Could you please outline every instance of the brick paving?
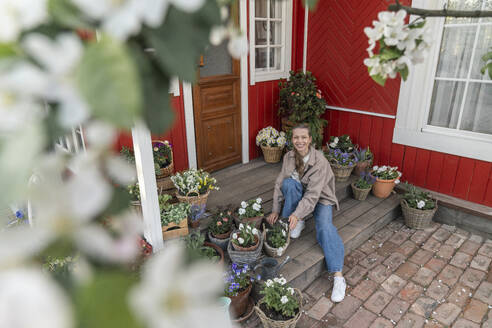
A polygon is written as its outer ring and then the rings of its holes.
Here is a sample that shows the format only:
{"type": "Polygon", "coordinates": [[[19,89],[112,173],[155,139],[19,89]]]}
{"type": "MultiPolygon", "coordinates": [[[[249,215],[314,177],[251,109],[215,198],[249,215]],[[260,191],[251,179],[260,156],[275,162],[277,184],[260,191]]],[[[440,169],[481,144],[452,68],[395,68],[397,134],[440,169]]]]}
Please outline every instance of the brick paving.
{"type": "MultiPolygon", "coordinates": [[[[452,226],[433,223],[430,228],[423,230],[413,230],[406,227],[401,219],[392,222],[377,232],[366,242],[346,256],[344,273],[348,286],[346,298],[342,303],[333,304],[330,300],[332,282],[327,273],[319,277],[304,291],[305,310],[296,326],[302,328],[337,327],[373,328],[398,327],[420,328],[459,327],[481,327],[492,328],[492,240],[483,238],[452,226]]],[[[241,326],[247,328],[261,327],[259,319],[254,316],[241,326]]]]}

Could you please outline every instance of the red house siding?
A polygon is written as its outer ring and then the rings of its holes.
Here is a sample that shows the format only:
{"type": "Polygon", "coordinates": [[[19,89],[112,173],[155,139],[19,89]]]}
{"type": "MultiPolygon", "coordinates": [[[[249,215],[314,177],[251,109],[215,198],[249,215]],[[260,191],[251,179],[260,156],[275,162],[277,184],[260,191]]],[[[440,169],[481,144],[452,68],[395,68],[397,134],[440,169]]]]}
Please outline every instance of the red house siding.
{"type": "MultiPolygon", "coordinates": [[[[378,113],[396,115],[400,83],[400,80],[389,80],[384,87],[379,86],[368,77],[367,70],[362,61],[366,56],[367,38],[363,32],[363,28],[371,25],[378,12],[385,9],[388,4],[384,1],[350,1],[320,1],[317,10],[309,16],[309,22],[307,67],[316,77],[329,105],[378,113]]],[[[363,147],[370,146],[375,154],[375,165],[387,164],[399,167],[403,173],[403,180],[429,189],[488,206],[492,206],[492,163],[392,143],[394,119],[330,110],[325,117],[331,121],[324,136],[349,134],[355,143],[359,143],[363,147]]]]}
{"type": "MultiPolygon", "coordinates": [[[[185,129],[184,108],[182,96],[172,97],[172,104],[175,111],[175,120],[172,129],[164,135],[158,136],[153,136],[153,139],[168,140],[173,146],[173,150],[175,171],[187,170],[188,166],[187,146],[185,129]]],[[[122,146],[133,148],[133,144],[132,137],[130,132],[121,132],[117,142],[117,149],[121,149],[122,146]]],[[[182,95],[182,88],[179,93],[182,95]]]]}

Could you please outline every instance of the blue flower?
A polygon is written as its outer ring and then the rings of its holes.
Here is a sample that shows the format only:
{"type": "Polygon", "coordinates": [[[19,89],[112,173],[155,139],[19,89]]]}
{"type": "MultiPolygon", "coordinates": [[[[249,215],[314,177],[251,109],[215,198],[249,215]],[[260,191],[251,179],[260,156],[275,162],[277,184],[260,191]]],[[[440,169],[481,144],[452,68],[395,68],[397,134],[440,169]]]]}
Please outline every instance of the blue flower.
{"type": "Polygon", "coordinates": [[[15,212],[15,216],[19,219],[23,219],[24,217],[24,215],[22,211],[20,210],[19,210],[15,212]]]}

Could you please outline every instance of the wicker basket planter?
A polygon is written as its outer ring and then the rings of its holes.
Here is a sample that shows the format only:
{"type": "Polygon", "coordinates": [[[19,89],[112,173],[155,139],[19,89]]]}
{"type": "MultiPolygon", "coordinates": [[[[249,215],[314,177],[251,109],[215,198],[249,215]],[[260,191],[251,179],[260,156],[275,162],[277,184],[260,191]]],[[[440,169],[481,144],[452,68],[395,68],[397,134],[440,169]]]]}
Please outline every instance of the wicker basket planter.
{"type": "Polygon", "coordinates": [[[373,187],[364,189],[358,188],[355,185],[355,183],[352,183],[351,186],[353,193],[354,199],[362,201],[366,199],[368,195],[372,188],[373,187]]]}
{"type": "Polygon", "coordinates": [[[265,252],[268,256],[273,257],[280,257],[284,255],[290,243],[290,234],[288,230],[287,232],[287,239],[285,244],[280,251],[280,248],[275,248],[269,245],[267,241],[267,235],[268,229],[264,229],[263,233],[264,245],[265,252]]]}
{"type": "Polygon", "coordinates": [[[232,245],[232,241],[230,239],[227,247],[227,251],[232,262],[251,265],[260,257],[263,246],[263,240],[262,235],[258,236],[259,240],[258,245],[254,250],[248,251],[238,251],[234,249],[232,245]]]}
{"type": "Polygon", "coordinates": [[[256,249],[259,245],[259,240],[261,239],[257,236],[255,236],[256,243],[253,245],[248,247],[244,247],[237,245],[231,241],[231,242],[233,249],[237,251],[248,252],[256,250],[256,249]]]}
{"type": "Polygon", "coordinates": [[[242,219],[237,216],[234,216],[234,220],[238,228],[241,223],[246,224],[254,224],[254,227],[258,229],[261,227],[262,219],[263,221],[263,216],[261,216],[250,218],[242,218],[242,219]]]}
{"type": "Polygon", "coordinates": [[[334,164],[330,163],[333,172],[335,177],[336,181],[339,182],[347,181],[351,174],[355,166],[356,165],[346,166],[341,165],[337,164],[334,164]]]}
{"type": "Polygon", "coordinates": [[[213,236],[209,230],[208,233],[208,237],[211,243],[212,243],[218,246],[223,250],[227,250],[227,246],[229,242],[230,238],[231,232],[224,234],[222,234],[226,236],[219,235],[221,236],[213,236]],[[223,238],[218,238],[220,237],[225,237],[223,238]]]}
{"type": "Polygon", "coordinates": [[[264,303],[264,298],[260,299],[255,307],[255,311],[262,323],[264,328],[295,328],[297,323],[300,318],[302,311],[302,296],[301,291],[294,287],[295,294],[299,304],[299,309],[297,314],[292,318],[288,320],[282,321],[272,319],[267,316],[260,307],[261,304],[264,303]]]}
{"type": "Polygon", "coordinates": [[[188,220],[187,218],[183,218],[180,222],[179,224],[171,223],[167,225],[162,227],[162,229],[163,239],[166,240],[176,238],[182,236],[188,235],[189,232],[188,227],[188,220]]]}
{"type": "Polygon", "coordinates": [[[432,219],[436,212],[438,207],[437,200],[434,200],[435,205],[434,209],[426,210],[415,209],[408,206],[408,204],[405,199],[402,199],[400,203],[401,205],[403,215],[405,220],[405,224],[409,227],[413,229],[424,229],[428,227],[431,223],[432,219]]]}
{"type": "Polygon", "coordinates": [[[263,152],[264,158],[267,163],[279,163],[282,157],[283,147],[272,147],[260,145],[263,152]]]}
{"type": "Polygon", "coordinates": [[[390,180],[383,180],[379,178],[377,178],[375,183],[373,185],[372,191],[375,196],[379,198],[386,198],[390,195],[394,188],[397,178],[390,180]]]}
{"type": "MultiPolygon", "coordinates": [[[[163,168],[161,168],[157,171],[156,172],[156,178],[162,178],[170,176],[173,174],[174,174],[174,162],[173,158],[174,158],[172,151],[172,147],[171,150],[171,162],[167,167],[163,168]]],[[[152,144],[156,143],[157,142],[164,144],[164,142],[160,140],[152,140],[152,144]]]]}
{"type": "Polygon", "coordinates": [[[210,191],[205,192],[207,193],[201,195],[195,196],[183,196],[178,193],[180,192],[176,192],[176,196],[179,202],[184,202],[188,203],[192,206],[193,205],[203,206],[206,207],[207,200],[210,193],[210,191]]]}

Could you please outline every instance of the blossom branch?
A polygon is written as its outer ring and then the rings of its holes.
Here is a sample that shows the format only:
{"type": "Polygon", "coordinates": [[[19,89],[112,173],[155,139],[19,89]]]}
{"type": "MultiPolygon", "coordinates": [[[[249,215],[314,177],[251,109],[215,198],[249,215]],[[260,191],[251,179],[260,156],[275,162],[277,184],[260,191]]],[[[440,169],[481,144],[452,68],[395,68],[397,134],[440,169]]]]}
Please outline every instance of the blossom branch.
{"type": "Polygon", "coordinates": [[[492,17],[492,11],[486,11],[476,10],[472,11],[454,10],[449,10],[445,9],[439,10],[431,10],[416,8],[411,7],[402,5],[399,0],[395,0],[395,4],[390,4],[387,10],[396,12],[403,9],[410,15],[416,15],[426,17],[471,17],[475,18],[484,17],[492,17]]]}

